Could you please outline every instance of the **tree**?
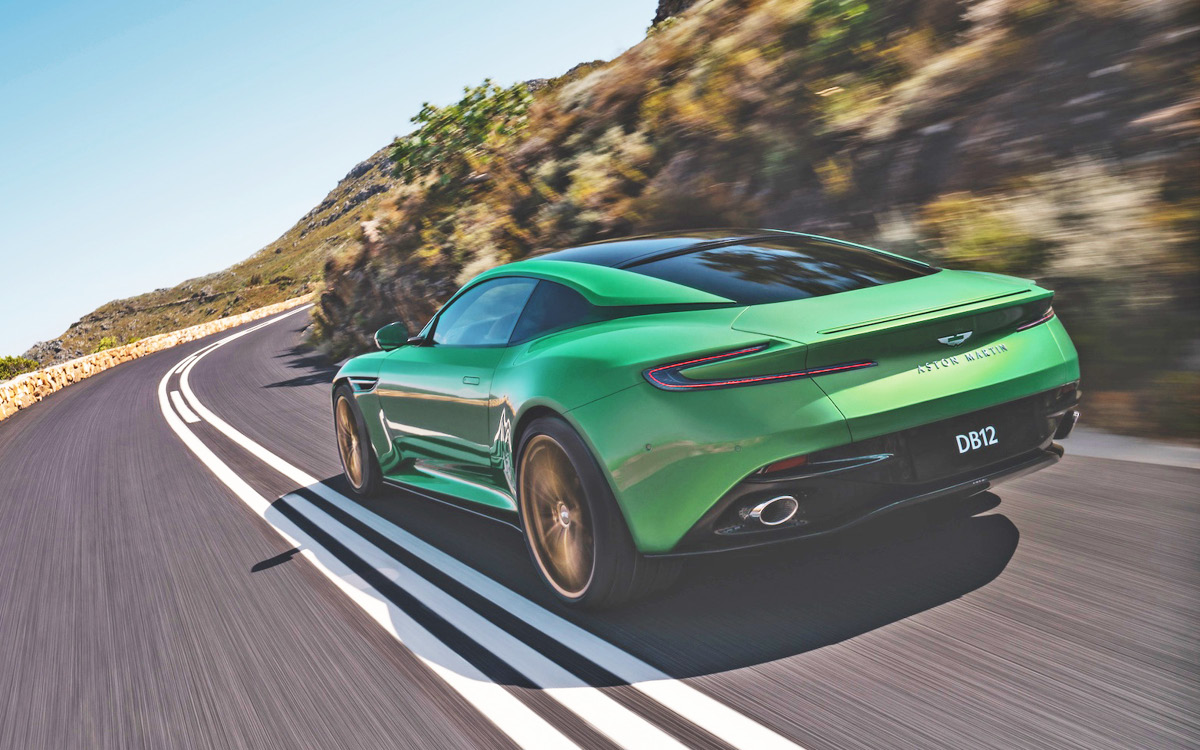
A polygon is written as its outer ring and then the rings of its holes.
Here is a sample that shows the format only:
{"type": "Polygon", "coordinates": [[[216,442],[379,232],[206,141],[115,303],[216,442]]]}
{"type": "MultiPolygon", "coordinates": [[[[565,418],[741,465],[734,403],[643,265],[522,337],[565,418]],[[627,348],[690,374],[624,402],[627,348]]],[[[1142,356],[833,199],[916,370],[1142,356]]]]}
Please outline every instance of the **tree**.
{"type": "Polygon", "coordinates": [[[419,126],[415,131],[394,141],[389,154],[395,165],[393,173],[407,184],[435,174],[440,185],[462,180],[472,172],[473,164],[486,163],[496,141],[511,138],[523,130],[531,97],[528,87],[519,83],[505,90],[487,79],[479,87],[464,87],[464,96],[459,102],[439,108],[426,102],[411,122],[419,126]]]}
{"type": "Polygon", "coordinates": [[[0,358],[0,381],[13,378],[22,373],[32,371],[38,369],[39,363],[31,359],[19,356],[5,356],[0,358]]]}

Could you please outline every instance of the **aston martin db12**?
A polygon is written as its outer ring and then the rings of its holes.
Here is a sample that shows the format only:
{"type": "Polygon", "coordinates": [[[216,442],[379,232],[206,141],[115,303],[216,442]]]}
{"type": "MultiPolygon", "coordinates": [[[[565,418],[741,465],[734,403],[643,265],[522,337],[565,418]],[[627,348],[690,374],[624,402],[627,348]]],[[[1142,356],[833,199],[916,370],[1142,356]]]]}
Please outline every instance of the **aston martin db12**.
{"type": "Polygon", "coordinates": [[[414,337],[399,322],[377,331],[378,351],[350,359],[335,377],[333,391],[335,434],[347,480],[357,493],[373,494],[385,481],[518,523],[538,573],[562,601],[583,606],[609,606],[661,588],[673,580],[681,557],[827,533],[887,511],[936,497],[969,495],[1056,462],[1077,416],[1079,366],[1073,345],[1051,306],[1053,293],[1025,280],[993,274],[940,268],[883,251],[819,236],[770,230],[682,232],[595,243],[544,254],[491,269],[464,285],[414,337]]]}

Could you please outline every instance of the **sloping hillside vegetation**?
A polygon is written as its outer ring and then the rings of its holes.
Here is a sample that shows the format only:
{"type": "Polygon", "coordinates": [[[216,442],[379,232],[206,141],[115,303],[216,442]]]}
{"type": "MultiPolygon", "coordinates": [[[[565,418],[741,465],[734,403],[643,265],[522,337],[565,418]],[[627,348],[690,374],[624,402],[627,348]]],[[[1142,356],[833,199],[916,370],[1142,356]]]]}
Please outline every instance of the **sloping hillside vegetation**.
{"type": "Polygon", "coordinates": [[[858,240],[946,264],[1022,275],[1059,290],[1055,305],[1081,347],[1091,423],[1132,431],[1195,435],[1198,403],[1196,303],[1200,228],[1200,109],[1195,91],[1200,72],[1200,20],[1192,3],[1107,0],[896,0],[709,0],[654,26],[644,41],[609,63],[589,65],[531,91],[480,86],[454,105],[422,111],[413,135],[398,139],[391,151],[400,179],[355,241],[329,257],[313,337],[336,358],[369,348],[375,327],[398,319],[417,329],[461,282],[490,266],[544,249],[655,229],[723,225],[798,229],[858,240]]]}
{"type": "Polygon", "coordinates": [[[24,356],[44,364],[272,303],[312,290],[320,291],[311,339],[335,360],[368,349],[374,329],[397,318],[415,329],[464,281],[488,267],[546,249],[644,231],[715,225],[764,226],[832,234],[950,265],[1024,275],[1059,291],[1055,304],[1080,347],[1088,393],[1085,421],[1126,432],[1200,437],[1200,304],[1200,10],[1185,0],[711,0],[662,0],[645,40],[612,61],[583,63],[558,79],[532,81],[506,89],[485,82],[447,106],[427,106],[414,120],[415,130],[353,168],[327,197],[273,244],[225,271],[103,306],[24,356]]]}
{"type": "Polygon", "coordinates": [[[332,254],[358,238],[360,223],[374,214],[394,180],[385,149],[354,167],[323,200],[281,237],[251,257],[223,271],[183,282],[178,286],[108,303],[80,319],[58,338],[35,345],[23,356],[45,366],[156,334],[172,331],[268,305],[309,292],[321,280],[325,262],[332,254]]]}

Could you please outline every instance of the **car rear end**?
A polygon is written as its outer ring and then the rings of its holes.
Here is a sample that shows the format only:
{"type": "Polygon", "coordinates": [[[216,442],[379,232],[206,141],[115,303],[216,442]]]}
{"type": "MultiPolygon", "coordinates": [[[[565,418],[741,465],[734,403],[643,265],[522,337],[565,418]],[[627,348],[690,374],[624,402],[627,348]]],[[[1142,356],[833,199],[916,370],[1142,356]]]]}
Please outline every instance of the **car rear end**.
{"type": "Polygon", "coordinates": [[[582,420],[598,409],[653,416],[619,430],[585,427],[597,442],[638,545],[647,553],[682,554],[739,547],[829,532],[893,508],[942,495],[979,493],[999,481],[1050,465],[1063,453],[1053,441],[1069,432],[1077,415],[1079,370],[1075,350],[1051,307],[1052,293],[1026,281],[997,275],[938,269],[855,246],[806,239],[743,244],[671,259],[674,269],[651,269],[664,278],[749,303],[731,322],[738,344],[679,350],[643,370],[646,383],[584,408],[575,416],[582,420]],[[710,281],[714,273],[734,279],[710,281]]]}

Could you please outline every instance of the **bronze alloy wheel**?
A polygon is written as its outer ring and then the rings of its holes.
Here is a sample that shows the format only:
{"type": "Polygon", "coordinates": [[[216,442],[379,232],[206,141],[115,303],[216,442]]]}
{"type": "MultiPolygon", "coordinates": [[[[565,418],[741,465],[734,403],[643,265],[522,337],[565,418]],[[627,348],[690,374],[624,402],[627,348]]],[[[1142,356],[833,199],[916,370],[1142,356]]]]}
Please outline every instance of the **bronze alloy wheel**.
{"type": "Polygon", "coordinates": [[[348,479],[356,489],[363,487],[363,459],[355,417],[348,399],[344,396],[338,398],[335,413],[337,442],[342,463],[348,479]]]}
{"type": "Polygon", "coordinates": [[[581,481],[564,448],[552,437],[542,434],[531,438],[522,453],[519,477],[519,493],[524,524],[533,555],[545,578],[563,596],[569,599],[579,598],[588,590],[595,568],[594,554],[595,546],[591,515],[587,506],[581,481]]]}

